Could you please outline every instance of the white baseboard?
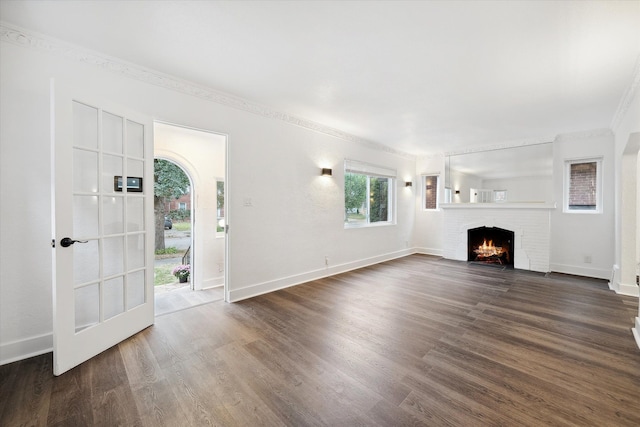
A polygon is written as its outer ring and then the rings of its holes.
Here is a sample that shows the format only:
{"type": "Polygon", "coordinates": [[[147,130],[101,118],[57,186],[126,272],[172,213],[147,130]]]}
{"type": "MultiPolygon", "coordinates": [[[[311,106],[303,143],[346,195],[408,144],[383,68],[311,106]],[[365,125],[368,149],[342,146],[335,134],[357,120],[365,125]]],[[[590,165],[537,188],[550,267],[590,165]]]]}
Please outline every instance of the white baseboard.
{"type": "Polygon", "coordinates": [[[240,289],[231,290],[229,293],[229,302],[236,302],[253,297],[289,287],[330,276],[342,273],[375,264],[399,258],[416,253],[416,249],[407,249],[360,260],[342,264],[282,278],[251,285],[240,289]]]}
{"type": "Polygon", "coordinates": [[[443,251],[442,249],[432,248],[416,247],[418,248],[414,248],[413,253],[428,255],[438,256],[442,257],[443,251]]]}
{"type": "Polygon", "coordinates": [[[224,277],[221,282],[213,285],[201,288],[200,290],[205,290],[217,288],[224,287],[224,277]]]}
{"type": "Polygon", "coordinates": [[[638,285],[634,284],[624,284],[616,281],[612,282],[610,280],[609,284],[609,288],[614,291],[618,294],[629,296],[636,297],[640,296],[640,291],[638,285]]]}
{"type": "Polygon", "coordinates": [[[578,266],[571,265],[557,264],[552,263],[550,266],[550,271],[555,272],[574,275],[603,279],[611,279],[611,270],[609,270],[598,268],[590,268],[578,266]]]}
{"type": "Polygon", "coordinates": [[[195,290],[203,290],[212,288],[225,285],[224,284],[224,276],[218,276],[220,277],[211,278],[204,280],[201,287],[200,288],[195,290]]]}
{"type": "Polygon", "coordinates": [[[640,347],[640,317],[636,317],[635,320],[635,327],[631,329],[637,345],[639,349],[640,347]]]}
{"type": "Polygon", "coordinates": [[[34,337],[27,338],[22,340],[5,343],[0,346],[0,365],[3,365],[43,354],[53,351],[53,334],[49,333],[34,337]]]}

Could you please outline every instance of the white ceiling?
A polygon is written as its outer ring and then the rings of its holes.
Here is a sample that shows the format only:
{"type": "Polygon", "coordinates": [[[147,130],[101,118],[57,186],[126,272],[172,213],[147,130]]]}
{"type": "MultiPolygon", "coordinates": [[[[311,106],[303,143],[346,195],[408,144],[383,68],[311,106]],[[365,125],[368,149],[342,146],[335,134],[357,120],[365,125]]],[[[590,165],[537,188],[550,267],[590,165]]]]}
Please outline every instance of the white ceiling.
{"type": "Polygon", "coordinates": [[[528,140],[551,140],[556,134],[609,127],[622,97],[632,82],[640,51],[640,1],[280,1],[234,2],[200,1],[0,1],[0,20],[215,89],[416,155],[528,140]]]}

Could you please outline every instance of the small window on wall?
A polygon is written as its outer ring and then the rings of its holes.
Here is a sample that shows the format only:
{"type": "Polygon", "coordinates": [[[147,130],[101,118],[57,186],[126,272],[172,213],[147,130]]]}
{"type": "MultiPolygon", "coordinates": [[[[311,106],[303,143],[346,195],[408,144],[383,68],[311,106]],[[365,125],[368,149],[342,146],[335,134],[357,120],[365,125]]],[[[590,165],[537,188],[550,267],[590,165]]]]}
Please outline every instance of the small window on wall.
{"type": "Polygon", "coordinates": [[[435,210],[439,208],[438,193],[438,175],[424,175],[423,178],[423,210],[435,210]]]}
{"type": "Polygon", "coordinates": [[[568,161],[565,164],[565,180],[564,211],[575,213],[600,213],[602,209],[601,178],[601,159],[588,159],[590,160],[568,161]]]}
{"type": "Polygon", "coordinates": [[[396,174],[395,170],[351,160],[345,160],[345,194],[345,211],[344,224],[345,228],[363,227],[377,225],[390,224],[394,223],[395,178],[396,174]]]}
{"type": "Polygon", "coordinates": [[[186,202],[179,202],[179,204],[178,209],[181,210],[185,210],[187,209],[187,205],[186,202]]]}

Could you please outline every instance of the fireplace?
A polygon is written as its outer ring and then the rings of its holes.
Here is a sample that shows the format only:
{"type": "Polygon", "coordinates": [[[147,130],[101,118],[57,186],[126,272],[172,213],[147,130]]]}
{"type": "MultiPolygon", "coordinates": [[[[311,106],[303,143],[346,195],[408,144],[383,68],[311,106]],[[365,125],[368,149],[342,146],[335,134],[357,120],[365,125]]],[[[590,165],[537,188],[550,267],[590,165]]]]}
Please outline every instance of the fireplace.
{"type": "MultiPolygon", "coordinates": [[[[444,228],[442,256],[447,259],[463,261],[469,261],[469,230],[478,227],[500,227],[514,232],[511,241],[513,268],[545,273],[550,271],[550,230],[551,212],[556,209],[555,204],[539,203],[452,203],[440,205],[444,212],[444,228]]],[[[497,245],[495,238],[492,244],[497,245]]],[[[483,244],[484,239],[478,243],[483,244]]]]}
{"type": "Polygon", "coordinates": [[[468,261],[478,263],[501,266],[514,267],[514,232],[496,227],[488,227],[484,226],[467,230],[468,261]]]}

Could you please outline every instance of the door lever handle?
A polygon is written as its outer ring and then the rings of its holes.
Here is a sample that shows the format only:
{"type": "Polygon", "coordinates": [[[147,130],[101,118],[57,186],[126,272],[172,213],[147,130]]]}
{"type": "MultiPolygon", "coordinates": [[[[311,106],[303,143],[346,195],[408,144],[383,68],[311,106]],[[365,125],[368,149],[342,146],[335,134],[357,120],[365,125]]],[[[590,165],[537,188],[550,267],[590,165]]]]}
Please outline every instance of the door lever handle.
{"type": "Polygon", "coordinates": [[[61,239],[60,244],[63,247],[68,247],[74,244],[75,243],[86,243],[89,241],[85,240],[75,240],[68,237],[66,237],[61,239]]]}

